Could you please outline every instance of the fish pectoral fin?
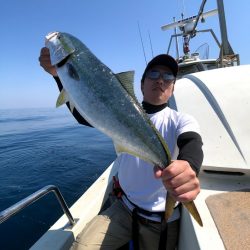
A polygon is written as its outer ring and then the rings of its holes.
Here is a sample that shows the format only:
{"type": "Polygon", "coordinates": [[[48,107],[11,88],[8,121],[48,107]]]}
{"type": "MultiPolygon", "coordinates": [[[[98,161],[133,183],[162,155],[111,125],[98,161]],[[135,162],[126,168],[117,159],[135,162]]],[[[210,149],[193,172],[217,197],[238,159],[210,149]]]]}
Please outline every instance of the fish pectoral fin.
{"type": "Polygon", "coordinates": [[[62,89],[57,99],[56,106],[57,107],[58,107],[64,104],[69,101],[69,98],[67,93],[65,89],[62,89]]]}
{"type": "Polygon", "coordinates": [[[62,105],[67,103],[68,101],[69,103],[69,97],[65,89],[62,89],[57,99],[56,103],[56,107],[58,107],[62,105]]]}
{"type": "Polygon", "coordinates": [[[115,74],[115,75],[118,79],[123,87],[128,93],[131,96],[136,100],[137,100],[134,92],[134,76],[135,72],[133,71],[126,71],[128,72],[123,72],[115,74]]]}
{"type": "Polygon", "coordinates": [[[201,227],[203,226],[203,223],[198,211],[196,207],[194,202],[192,201],[190,202],[186,202],[182,204],[187,208],[187,209],[189,212],[201,227]]]}
{"type": "Polygon", "coordinates": [[[69,102],[69,108],[71,112],[72,114],[75,107],[74,103],[71,101],[70,100],[68,95],[65,89],[62,89],[62,90],[59,95],[56,103],[56,107],[58,107],[69,102]]]}

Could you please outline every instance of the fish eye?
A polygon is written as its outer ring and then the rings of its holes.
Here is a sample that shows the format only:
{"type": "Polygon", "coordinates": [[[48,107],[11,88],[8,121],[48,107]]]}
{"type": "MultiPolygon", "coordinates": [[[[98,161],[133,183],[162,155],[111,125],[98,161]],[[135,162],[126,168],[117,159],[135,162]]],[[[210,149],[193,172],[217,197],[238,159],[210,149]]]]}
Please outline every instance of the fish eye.
{"type": "Polygon", "coordinates": [[[76,70],[72,64],[68,63],[67,62],[67,66],[68,72],[70,77],[78,81],[80,80],[80,78],[76,70]]]}

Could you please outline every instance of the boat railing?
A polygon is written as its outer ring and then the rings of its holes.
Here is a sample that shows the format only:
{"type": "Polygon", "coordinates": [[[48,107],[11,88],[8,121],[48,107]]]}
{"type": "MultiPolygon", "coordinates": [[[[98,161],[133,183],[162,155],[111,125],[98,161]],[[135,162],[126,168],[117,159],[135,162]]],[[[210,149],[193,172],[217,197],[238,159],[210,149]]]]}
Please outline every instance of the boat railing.
{"type": "Polygon", "coordinates": [[[6,209],[1,212],[0,213],[0,224],[19,212],[39,199],[51,192],[53,192],[55,195],[60,205],[68,219],[71,226],[72,226],[76,223],[75,222],[63,197],[61,193],[58,188],[54,185],[47,185],[34,193],[25,198],[6,209]]]}

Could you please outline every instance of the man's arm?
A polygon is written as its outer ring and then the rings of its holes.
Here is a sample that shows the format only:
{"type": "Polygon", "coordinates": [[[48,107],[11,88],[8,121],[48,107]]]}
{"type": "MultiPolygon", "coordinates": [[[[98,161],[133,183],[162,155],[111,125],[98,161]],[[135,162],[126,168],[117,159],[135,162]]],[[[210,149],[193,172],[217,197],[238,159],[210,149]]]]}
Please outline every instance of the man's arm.
{"type": "MultiPolygon", "coordinates": [[[[72,113],[74,117],[78,122],[79,123],[83,125],[85,125],[91,127],[93,126],[89,124],[80,114],[77,110],[78,109],[74,108],[72,113]]],[[[60,77],[54,76],[54,78],[58,86],[60,92],[63,88],[63,86],[59,78],[60,77]]],[[[70,109],[70,106],[68,101],[66,104],[69,109],[70,109]]]]}
{"type": "MultiPolygon", "coordinates": [[[[51,64],[49,48],[43,47],[40,52],[39,60],[41,67],[43,67],[44,70],[53,76],[57,83],[60,92],[62,90],[63,86],[58,76],[57,77],[56,67],[51,64]]],[[[76,109],[77,108],[74,108],[72,113],[75,118],[80,124],[92,127],[80,114],[76,109]]],[[[67,107],[70,109],[69,103],[66,103],[67,107]]]]}
{"type": "Polygon", "coordinates": [[[200,135],[194,132],[187,132],[182,134],[178,137],[177,142],[179,148],[179,152],[178,159],[171,162],[169,166],[162,170],[156,166],[154,169],[156,178],[161,178],[164,185],[175,199],[177,201],[184,202],[188,202],[194,200],[200,192],[200,187],[199,180],[197,176],[199,172],[203,159],[202,142],[200,135]]]}
{"type": "Polygon", "coordinates": [[[177,144],[179,148],[179,154],[177,158],[177,160],[184,160],[188,161],[193,170],[194,170],[198,176],[198,174],[200,170],[204,155],[203,156],[202,145],[203,145],[201,136],[198,133],[194,132],[186,132],[178,136],[177,143],[177,144]]]}

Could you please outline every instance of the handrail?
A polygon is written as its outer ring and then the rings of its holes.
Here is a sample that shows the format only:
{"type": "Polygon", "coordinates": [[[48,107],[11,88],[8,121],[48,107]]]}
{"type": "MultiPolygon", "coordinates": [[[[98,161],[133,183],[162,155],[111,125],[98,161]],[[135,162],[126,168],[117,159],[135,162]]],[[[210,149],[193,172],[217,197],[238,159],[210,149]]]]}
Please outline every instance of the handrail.
{"type": "Polygon", "coordinates": [[[47,185],[34,193],[25,198],[6,209],[1,212],[0,213],[0,224],[8,219],[28,206],[44,196],[45,195],[52,191],[55,194],[58,201],[61,206],[61,207],[68,218],[70,225],[74,225],[76,223],[75,222],[72,216],[64,199],[57,186],[51,185],[47,185]]]}

